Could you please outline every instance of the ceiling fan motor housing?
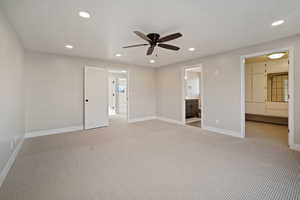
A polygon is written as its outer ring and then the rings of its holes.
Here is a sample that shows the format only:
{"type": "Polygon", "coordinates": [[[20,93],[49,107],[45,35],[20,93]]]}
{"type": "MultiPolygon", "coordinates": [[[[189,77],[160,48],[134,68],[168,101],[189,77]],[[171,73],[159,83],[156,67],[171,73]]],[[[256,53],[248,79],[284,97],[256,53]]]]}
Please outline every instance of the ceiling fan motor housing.
{"type": "Polygon", "coordinates": [[[158,33],[151,33],[146,36],[150,39],[151,39],[150,44],[155,46],[156,45],[158,40],[159,40],[160,36],[158,33]]]}

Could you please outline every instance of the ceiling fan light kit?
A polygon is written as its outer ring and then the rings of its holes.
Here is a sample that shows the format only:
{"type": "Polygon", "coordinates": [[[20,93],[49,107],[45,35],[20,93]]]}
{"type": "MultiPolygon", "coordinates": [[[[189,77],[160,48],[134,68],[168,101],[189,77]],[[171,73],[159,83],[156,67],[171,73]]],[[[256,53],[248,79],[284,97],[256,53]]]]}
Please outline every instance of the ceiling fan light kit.
{"type": "Polygon", "coordinates": [[[176,46],[168,44],[163,44],[166,42],[177,39],[183,36],[181,33],[177,33],[171,34],[161,38],[159,34],[157,33],[150,33],[146,35],[143,33],[138,31],[134,31],[135,34],[144,40],[148,42],[148,43],[133,45],[122,47],[125,48],[131,48],[145,46],[150,46],[147,51],[146,55],[151,56],[156,46],[166,49],[176,51],[178,51],[180,48],[176,46]]]}

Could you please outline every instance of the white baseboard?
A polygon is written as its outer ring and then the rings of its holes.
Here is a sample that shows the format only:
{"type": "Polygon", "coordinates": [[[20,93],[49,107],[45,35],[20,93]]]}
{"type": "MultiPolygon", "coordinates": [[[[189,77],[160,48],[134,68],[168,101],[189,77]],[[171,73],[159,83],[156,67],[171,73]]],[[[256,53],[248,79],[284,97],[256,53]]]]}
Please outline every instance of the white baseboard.
{"type": "Polygon", "coordinates": [[[213,132],[218,133],[225,135],[233,136],[234,137],[243,138],[239,132],[237,132],[225,129],[218,128],[214,127],[204,126],[205,127],[201,127],[205,130],[213,132]]]}
{"type": "Polygon", "coordinates": [[[183,125],[185,124],[181,121],[176,120],[163,117],[158,117],[155,119],[159,120],[171,123],[183,125]]]}
{"type": "Polygon", "coordinates": [[[16,147],[13,152],[3,169],[0,173],[0,189],[2,185],[11,168],[14,163],[17,156],[22,146],[24,139],[25,138],[22,138],[16,147]]]}
{"type": "Polygon", "coordinates": [[[300,144],[291,144],[290,147],[290,149],[297,151],[300,151],[300,144]]]}
{"type": "Polygon", "coordinates": [[[25,138],[30,138],[34,137],[50,135],[66,133],[67,132],[71,132],[76,131],[83,130],[83,126],[82,125],[80,126],[76,126],[68,127],[57,129],[53,129],[45,130],[30,132],[26,133],[25,138]]]}
{"type": "Polygon", "coordinates": [[[129,123],[142,122],[143,121],[154,120],[158,118],[155,116],[148,116],[150,117],[137,118],[133,119],[129,119],[128,122],[129,123]]]}

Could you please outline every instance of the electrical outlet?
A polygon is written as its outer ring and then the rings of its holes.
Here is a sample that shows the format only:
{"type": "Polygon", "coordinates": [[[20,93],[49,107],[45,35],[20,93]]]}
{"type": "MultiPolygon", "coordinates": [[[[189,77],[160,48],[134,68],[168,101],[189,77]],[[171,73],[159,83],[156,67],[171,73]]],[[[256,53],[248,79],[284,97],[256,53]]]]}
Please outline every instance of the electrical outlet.
{"type": "Polygon", "coordinates": [[[216,120],[216,124],[219,124],[219,120],[216,120]]]}

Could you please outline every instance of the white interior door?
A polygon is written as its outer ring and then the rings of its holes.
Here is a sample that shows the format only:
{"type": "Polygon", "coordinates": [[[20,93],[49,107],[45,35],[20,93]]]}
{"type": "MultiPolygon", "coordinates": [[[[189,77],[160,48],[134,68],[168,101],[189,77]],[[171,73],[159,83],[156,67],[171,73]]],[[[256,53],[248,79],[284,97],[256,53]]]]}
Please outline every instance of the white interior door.
{"type": "Polygon", "coordinates": [[[106,69],[94,67],[85,67],[85,124],[85,129],[90,129],[99,127],[108,126],[109,123],[108,118],[108,72],[106,69]]]}

